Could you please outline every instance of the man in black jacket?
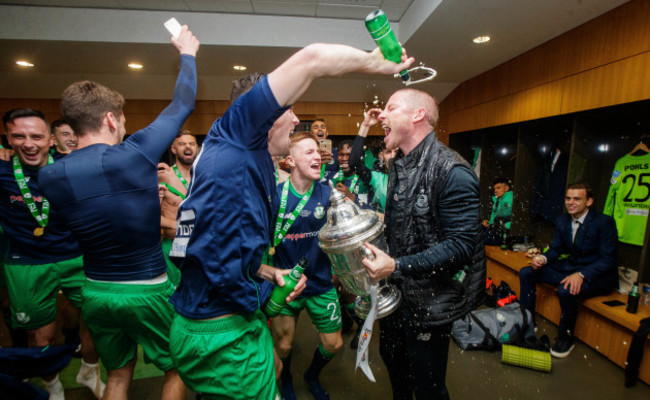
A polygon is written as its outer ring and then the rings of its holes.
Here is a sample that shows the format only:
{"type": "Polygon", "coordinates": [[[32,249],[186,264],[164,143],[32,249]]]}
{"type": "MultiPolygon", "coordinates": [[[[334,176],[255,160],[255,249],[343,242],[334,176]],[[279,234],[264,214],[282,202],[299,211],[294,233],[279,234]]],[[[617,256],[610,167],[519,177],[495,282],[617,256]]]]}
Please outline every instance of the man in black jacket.
{"type": "Polygon", "coordinates": [[[394,399],[412,399],[413,394],[419,399],[449,399],[445,382],[447,362],[452,322],[480,304],[485,283],[485,263],[484,250],[480,229],[479,194],[478,180],[470,167],[462,157],[437,140],[434,130],[438,117],[438,110],[434,99],[426,93],[411,89],[403,89],[392,95],[379,117],[386,134],[385,141],[388,148],[399,148],[399,152],[390,165],[386,210],[386,236],[391,256],[374,246],[367,245],[375,256],[374,260],[365,259],[364,264],[371,278],[376,280],[386,278],[399,287],[403,295],[403,303],[393,314],[381,320],[380,352],[389,372],[394,399]]]}

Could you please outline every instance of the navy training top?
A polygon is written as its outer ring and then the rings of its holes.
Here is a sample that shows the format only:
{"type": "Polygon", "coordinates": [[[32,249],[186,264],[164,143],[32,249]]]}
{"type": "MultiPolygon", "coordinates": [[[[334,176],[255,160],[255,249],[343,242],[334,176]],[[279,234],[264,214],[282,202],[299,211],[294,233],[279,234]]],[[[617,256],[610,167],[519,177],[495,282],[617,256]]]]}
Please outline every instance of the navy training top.
{"type": "MultiPolygon", "coordinates": [[[[57,262],[72,259],[81,255],[81,250],[69,231],[64,225],[57,210],[50,208],[49,221],[42,236],[35,236],[34,231],[39,225],[31,214],[22,197],[14,176],[12,162],[0,161],[0,225],[4,233],[2,237],[2,258],[6,264],[37,265],[57,262]]],[[[42,210],[42,194],[39,183],[38,176],[39,169],[23,167],[23,172],[29,188],[39,212],[42,210]]],[[[55,160],[62,157],[62,153],[56,153],[52,156],[55,160]]]]}
{"type": "Polygon", "coordinates": [[[180,314],[191,319],[206,319],[237,312],[250,313],[258,309],[270,292],[272,285],[256,275],[272,232],[273,216],[277,209],[274,168],[267,144],[268,131],[276,119],[289,108],[278,105],[265,76],[247,93],[238,98],[220,119],[215,122],[202,145],[202,150],[193,166],[193,182],[186,199],[180,204],[177,232],[170,256],[186,256],[181,265],[181,283],[170,300],[180,314]]]}
{"type": "Polygon", "coordinates": [[[137,132],[118,145],[96,144],[74,151],[63,159],[41,170],[39,177],[42,188],[53,207],[61,213],[64,220],[79,242],[83,251],[85,272],[88,278],[105,281],[126,281],[152,279],[166,272],[166,268],[161,247],[160,230],[160,206],[158,194],[157,163],[162,155],[172,143],[183,124],[193,110],[197,89],[196,64],[194,56],[181,55],[181,66],[172,101],[151,125],[137,132]]]}
{"type": "MultiPolygon", "coordinates": [[[[303,256],[310,262],[305,272],[308,278],[307,285],[300,297],[320,295],[333,288],[331,265],[329,258],[320,248],[318,242],[318,234],[320,230],[327,222],[327,217],[326,213],[331,204],[329,200],[331,189],[327,183],[321,182],[315,182],[314,190],[309,200],[276,249],[276,253],[273,257],[275,267],[286,269],[292,269],[303,256]],[[320,212],[314,212],[317,207],[321,208],[320,212]]],[[[296,207],[304,195],[297,193],[291,185],[287,201],[286,213],[290,214],[296,207]]],[[[277,196],[281,196],[283,184],[278,184],[277,189],[277,196]]]]}

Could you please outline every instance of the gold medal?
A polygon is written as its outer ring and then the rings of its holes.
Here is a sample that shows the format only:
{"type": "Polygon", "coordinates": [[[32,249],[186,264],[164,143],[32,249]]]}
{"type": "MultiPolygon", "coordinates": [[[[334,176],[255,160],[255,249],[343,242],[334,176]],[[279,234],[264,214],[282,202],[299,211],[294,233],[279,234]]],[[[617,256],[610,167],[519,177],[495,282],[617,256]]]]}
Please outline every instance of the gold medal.
{"type": "Polygon", "coordinates": [[[275,252],[275,247],[270,247],[272,248],[269,248],[268,254],[272,256],[274,255],[276,251],[275,252]]]}
{"type": "Polygon", "coordinates": [[[33,232],[35,236],[42,236],[44,232],[44,228],[42,227],[37,227],[33,232]]]}

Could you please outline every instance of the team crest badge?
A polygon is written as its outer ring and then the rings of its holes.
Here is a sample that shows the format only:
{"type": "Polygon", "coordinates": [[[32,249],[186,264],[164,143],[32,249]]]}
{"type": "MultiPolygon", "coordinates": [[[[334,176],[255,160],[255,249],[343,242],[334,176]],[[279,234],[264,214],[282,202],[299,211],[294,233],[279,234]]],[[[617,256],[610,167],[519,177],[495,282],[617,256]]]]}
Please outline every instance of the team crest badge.
{"type": "Polygon", "coordinates": [[[324,217],[325,215],[325,211],[323,207],[321,206],[317,206],[314,210],[314,216],[318,219],[320,219],[324,217]]]}

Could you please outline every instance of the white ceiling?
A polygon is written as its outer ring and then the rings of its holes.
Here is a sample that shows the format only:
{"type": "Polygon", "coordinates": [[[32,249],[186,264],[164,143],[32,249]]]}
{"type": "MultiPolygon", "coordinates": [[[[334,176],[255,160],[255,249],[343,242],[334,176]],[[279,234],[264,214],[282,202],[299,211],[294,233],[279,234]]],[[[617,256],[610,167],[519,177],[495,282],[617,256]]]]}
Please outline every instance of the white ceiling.
{"type": "MultiPolygon", "coordinates": [[[[0,98],[57,98],[68,84],[79,79],[97,80],[123,93],[126,98],[151,99],[169,99],[177,70],[177,56],[161,23],[173,16],[190,27],[202,43],[198,57],[199,99],[228,99],[230,82],[244,73],[231,70],[234,64],[247,65],[249,71],[269,72],[301,47],[316,41],[342,43],[369,50],[374,47],[362,21],[368,13],[379,7],[387,13],[398,38],[417,62],[438,70],[436,80],[416,86],[442,100],[460,83],[486,71],[622,4],[628,0],[246,0],[44,0],[0,1],[0,98]],[[20,58],[29,60],[37,66],[27,70],[17,67],[13,62],[20,58]],[[471,38],[487,34],[493,39],[481,46],[472,43],[471,38]],[[140,71],[131,71],[125,65],[136,60],[146,67],[140,71]]],[[[402,84],[390,77],[351,74],[340,78],[318,79],[301,100],[312,101],[370,101],[376,96],[385,99],[402,84]]]]}

